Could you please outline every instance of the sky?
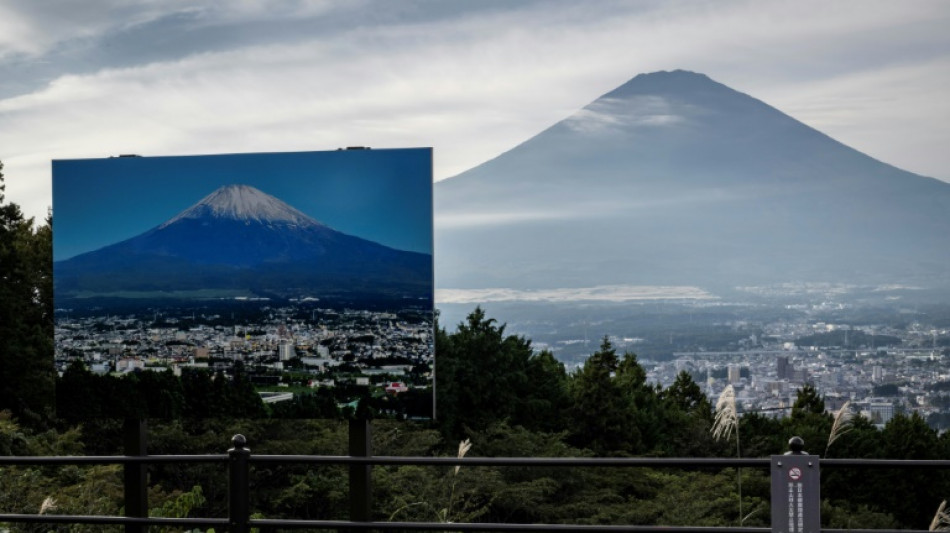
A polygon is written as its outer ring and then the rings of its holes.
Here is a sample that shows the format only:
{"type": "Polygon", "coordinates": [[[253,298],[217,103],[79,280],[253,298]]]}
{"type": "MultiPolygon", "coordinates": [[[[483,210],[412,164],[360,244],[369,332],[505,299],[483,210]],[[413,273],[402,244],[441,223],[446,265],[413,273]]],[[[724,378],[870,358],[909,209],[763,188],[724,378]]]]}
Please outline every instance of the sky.
{"type": "Polygon", "coordinates": [[[432,222],[431,151],[427,149],[400,149],[396,150],[363,150],[158,157],[114,158],[56,160],[53,165],[53,186],[56,214],[53,246],[54,260],[58,261],[136,236],[158,226],[194,205],[219,188],[228,185],[248,185],[281,200],[331,228],[397,249],[432,254],[432,222]]]}
{"type": "Polygon", "coordinates": [[[42,221],[52,203],[51,160],[134,154],[149,156],[326,150],[350,146],[381,148],[434,147],[434,179],[449,178],[509,150],[640,73],[679,69],[699,72],[765,102],[844,143],[882,161],[919,174],[950,181],[950,33],[950,1],[838,0],[593,1],[559,0],[83,0],[5,0],[0,6],[0,160],[4,165],[6,201],[19,204],[26,215],[42,221]]]}

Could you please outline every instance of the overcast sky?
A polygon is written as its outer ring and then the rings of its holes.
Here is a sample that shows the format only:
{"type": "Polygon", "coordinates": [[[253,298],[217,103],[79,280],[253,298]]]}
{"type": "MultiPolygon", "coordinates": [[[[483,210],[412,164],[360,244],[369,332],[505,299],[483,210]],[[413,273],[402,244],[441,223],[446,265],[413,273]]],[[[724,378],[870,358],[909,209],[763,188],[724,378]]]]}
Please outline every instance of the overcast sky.
{"type": "Polygon", "coordinates": [[[435,179],[450,177],[510,149],[637,74],[660,70],[691,69],[757,98],[871,156],[913,172],[950,181],[950,3],[943,0],[904,2],[891,0],[679,1],[307,0],[270,1],[238,0],[5,0],[0,6],[0,158],[5,166],[7,201],[18,203],[27,215],[42,218],[51,204],[51,160],[127,154],[162,155],[335,149],[342,146],[435,147],[435,179]]]}

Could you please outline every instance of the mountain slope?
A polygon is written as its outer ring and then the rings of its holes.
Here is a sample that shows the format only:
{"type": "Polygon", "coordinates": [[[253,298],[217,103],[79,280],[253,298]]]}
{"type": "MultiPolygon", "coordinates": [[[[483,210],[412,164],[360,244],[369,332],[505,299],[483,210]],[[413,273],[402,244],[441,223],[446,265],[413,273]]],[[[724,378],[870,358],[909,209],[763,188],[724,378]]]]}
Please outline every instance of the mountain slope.
{"type": "Polygon", "coordinates": [[[284,296],[357,293],[396,296],[424,297],[431,285],[431,255],[397,250],[334,230],[275,198],[249,186],[231,185],[219,189],[168,221],[136,237],[55,264],[57,298],[84,293],[113,294],[123,292],[188,291],[225,290],[284,296]]]}
{"type": "Polygon", "coordinates": [[[438,285],[443,288],[511,287],[516,288],[581,287],[608,284],[693,285],[711,289],[799,281],[949,285],[950,185],[891,167],[844,145],[753,98],[692,72],[678,71],[640,75],[519,146],[478,167],[435,185],[438,285]]]}

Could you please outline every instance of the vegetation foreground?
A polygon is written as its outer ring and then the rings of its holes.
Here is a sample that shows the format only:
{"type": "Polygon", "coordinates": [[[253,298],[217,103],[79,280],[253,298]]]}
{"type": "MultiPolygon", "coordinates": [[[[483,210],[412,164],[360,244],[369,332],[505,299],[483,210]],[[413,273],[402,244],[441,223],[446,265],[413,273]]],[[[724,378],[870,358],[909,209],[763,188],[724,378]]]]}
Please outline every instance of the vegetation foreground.
{"type": "MultiPolygon", "coordinates": [[[[245,434],[253,454],[346,455],[348,416],[373,419],[373,448],[376,455],[539,457],[764,457],[785,452],[789,436],[801,435],[812,453],[838,458],[950,459],[950,434],[939,435],[918,415],[898,415],[880,430],[863,417],[829,414],[815,390],[804,386],[788,416],[776,419],[759,413],[737,413],[727,393],[714,408],[686,372],[666,390],[650,383],[635,354],[618,354],[606,339],[579,370],[569,374],[550,352],[535,352],[527,338],[505,334],[505,328],[477,309],[452,333],[438,329],[438,421],[414,422],[390,419],[392,411],[367,396],[355,408],[324,419],[294,419],[292,413],[269,412],[239,379],[228,388],[204,375],[191,376],[193,383],[159,375],[154,381],[182,387],[182,396],[162,405],[185,405],[175,416],[148,421],[149,454],[222,454],[235,433],[245,434]],[[238,403],[248,419],[226,418],[221,414],[238,403]]],[[[660,469],[656,468],[448,467],[394,466],[373,468],[374,519],[383,521],[482,522],[714,526],[769,526],[769,472],[752,468],[660,469]]],[[[50,221],[37,228],[0,195],[0,369],[0,455],[122,455],[122,420],[85,417],[89,412],[54,408],[54,390],[97,385],[78,367],[57,379],[50,363],[52,323],[50,221]]],[[[934,469],[824,469],[821,484],[824,528],[927,528],[940,504],[950,493],[950,474],[934,469]]],[[[121,515],[123,511],[122,468],[117,465],[97,466],[0,467],[0,513],[121,515]]],[[[268,518],[346,519],[348,515],[348,473],[345,466],[256,466],[251,472],[253,512],[268,518]]],[[[167,517],[221,517],[227,514],[227,471],[219,465],[156,464],[149,467],[149,513],[167,517]]],[[[9,531],[109,531],[102,526],[7,524],[9,531]]]]}

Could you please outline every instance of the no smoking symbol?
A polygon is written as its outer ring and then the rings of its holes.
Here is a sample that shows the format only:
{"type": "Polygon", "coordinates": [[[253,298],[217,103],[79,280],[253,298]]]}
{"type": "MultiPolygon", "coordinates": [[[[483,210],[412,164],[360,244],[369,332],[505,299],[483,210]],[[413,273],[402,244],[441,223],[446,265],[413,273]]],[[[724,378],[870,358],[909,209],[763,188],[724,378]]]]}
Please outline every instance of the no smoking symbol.
{"type": "Polygon", "coordinates": [[[788,475],[791,480],[796,481],[800,480],[802,476],[802,470],[797,467],[793,467],[788,470],[788,475]]]}

